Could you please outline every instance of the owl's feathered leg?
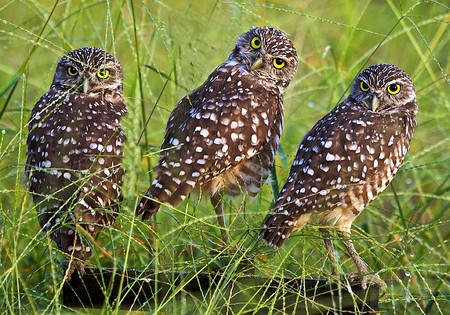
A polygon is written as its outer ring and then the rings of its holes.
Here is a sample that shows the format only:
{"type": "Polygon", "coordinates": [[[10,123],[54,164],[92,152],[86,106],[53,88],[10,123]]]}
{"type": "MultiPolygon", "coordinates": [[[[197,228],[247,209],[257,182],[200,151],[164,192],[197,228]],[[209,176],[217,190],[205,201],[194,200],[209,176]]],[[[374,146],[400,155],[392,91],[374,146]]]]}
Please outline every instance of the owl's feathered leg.
{"type": "Polygon", "coordinates": [[[61,266],[66,269],[66,276],[65,274],[66,281],[70,281],[73,273],[77,270],[78,270],[81,276],[85,276],[85,268],[87,265],[86,263],[79,260],[73,256],[68,260],[66,260],[61,263],[61,266]]]}
{"type": "Polygon", "coordinates": [[[335,251],[331,238],[331,234],[329,230],[325,228],[320,228],[319,230],[322,234],[324,238],[324,240],[325,246],[328,252],[328,256],[329,260],[331,263],[331,276],[337,278],[339,275],[338,270],[339,268],[337,260],[335,255],[335,251]]]}
{"type": "Polygon", "coordinates": [[[366,289],[368,284],[373,283],[377,285],[384,291],[386,288],[386,283],[376,275],[368,275],[368,270],[366,265],[357,252],[351,239],[349,233],[342,231],[338,231],[338,234],[348,253],[355,264],[361,276],[361,285],[364,290],[366,289]]]}
{"type": "Polygon", "coordinates": [[[211,196],[211,202],[215,210],[217,217],[218,223],[220,227],[220,231],[222,240],[225,244],[229,244],[229,238],[225,223],[224,213],[224,209],[222,197],[220,193],[216,193],[211,196]]]}
{"type": "Polygon", "coordinates": [[[70,281],[72,275],[77,269],[82,277],[85,273],[85,269],[86,265],[85,260],[89,259],[91,255],[91,251],[90,247],[85,244],[76,230],[75,226],[66,223],[65,225],[61,227],[60,232],[61,245],[60,249],[64,252],[70,255],[69,259],[64,261],[61,263],[62,267],[66,269],[66,280],[70,281]]]}
{"type": "Polygon", "coordinates": [[[367,274],[368,270],[366,265],[357,252],[351,239],[349,234],[345,232],[339,231],[338,234],[346,249],[348,253],[352,259],[361,275],[367,274]]]}

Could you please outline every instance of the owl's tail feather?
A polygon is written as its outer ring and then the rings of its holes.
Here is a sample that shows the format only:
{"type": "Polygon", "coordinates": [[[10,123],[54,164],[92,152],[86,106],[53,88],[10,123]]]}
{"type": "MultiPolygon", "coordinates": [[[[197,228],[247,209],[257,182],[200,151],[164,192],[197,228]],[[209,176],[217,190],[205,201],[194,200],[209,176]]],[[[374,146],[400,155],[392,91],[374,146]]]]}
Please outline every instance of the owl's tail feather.
{"type": "Polygon", "coordinates": [[[266,244],[271,246],[277,249],[282,246],[285,241],[289,236],[293,230],[295,226],[295,224],[291,216],[279,213],[271,213],[266,219],[260,234],[266,244]]]}
{"type": "Polygon", "coordinates": [[[136,216],[142,215],[142,220],[147,220],[154,216],[159,210],[161,206],[160,202],[154,197],[153,196],[150,189],[149,189],[139,203],[137,208],[135,212],[136,216]]]}
{"type": "Polygon", "coordinates": [[[181,182],[177,179],[164,174],[154,181],[145,195],[141,200],[136,210],[136,216],[142,215],[142,220],[146,220],[149,219],[157,213],[160,208],[162,203],[167,203],[175,207],[179,205],[191,191],[194,187],[190,185],[190,181],[181,182]]]}

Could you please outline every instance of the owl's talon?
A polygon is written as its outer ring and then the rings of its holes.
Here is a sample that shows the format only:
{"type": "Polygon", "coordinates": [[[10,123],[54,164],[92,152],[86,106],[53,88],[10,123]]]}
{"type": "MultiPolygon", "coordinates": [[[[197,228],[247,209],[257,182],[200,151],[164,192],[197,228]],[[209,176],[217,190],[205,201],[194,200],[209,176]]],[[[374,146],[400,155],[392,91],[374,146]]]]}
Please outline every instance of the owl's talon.
{"type": "Polygon", "coordinates": [[[387,287],[386,283],[377,275],[367,274],[369,275],[360,275],[356,273],[351,273],[347,275],[347,277],[351,283],[361,283],[361,287],[364,291],[365,290],[372,284],[373,284],[379,287],[381,291],[385,291],[387,287]]]}

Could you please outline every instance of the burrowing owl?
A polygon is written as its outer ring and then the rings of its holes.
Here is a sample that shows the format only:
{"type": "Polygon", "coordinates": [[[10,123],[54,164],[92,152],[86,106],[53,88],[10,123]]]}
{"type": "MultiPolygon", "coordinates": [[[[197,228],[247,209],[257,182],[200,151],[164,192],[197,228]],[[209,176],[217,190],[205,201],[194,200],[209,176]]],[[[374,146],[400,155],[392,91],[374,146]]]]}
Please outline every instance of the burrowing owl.
{"type": "Polygon", "coordinates": [[[227,234],[224,228],[222,195],[234,196],[246,192],[254,196],[266,180],[272,167],[283,124],[283,93],[296,72],[298,63],[297,52],[288,36],[280,30],[269,27],[253,27],[239,38],[235,47],[228,59],[211,73],[205,83],[181,100],[170,115],[158,165],[155,170],[158,175],[137,207],[136,213],[147,219],[154,215],[164,202],[176,206],[195,188],[210,194],[212,203],[218,216],[222,239],[227,243],[227,234]]]}
{"type": "MultiPolygon", "coordinates": [[[[363,277],[363,288],[367,283],[367,267],[358,255],[350,238],[351,224],[366,206],[386,188],[401,166],[409,147],[416,123],[416,115],[418,110],[413,83],[407,74],[397,66],[385,64],[379,64],[368,67],[357,76],[348,98],[323,117],[302,140],[288,178],[272,209],[272,213],[267,217],[261,234],[266,243],[278,248],[283,244],[294,228],[300,229],[310,221],[326,227],[336,227],[349,254],[363,277]]],[[[321,229],[325,234],[325,242],[333,268],[333,274],[337,275],[333,246],[326,229],[321,229]]]]}
{"type": "Polygon", "coordinates": [[[60,250],[70,255],[69,277],[76,266],[82,270],[84,266],[83,262],[92,255],[92,243],[79,232],[80,227],[93,237],[106,226],[113,223],[119,207],[118,203],[122,200],[121,187],[124,172],[120,164],[123,155],[122,146],[126,138],[121,127],[121,118],[126,112],[122,88],[123,73],[119,62],[112,56],[101,49],[92,47],[84,47],[70,52],[58,62],[52,85],[36,104],[32,111],[29,126],[26,172],[29,182],[29,188],[38,212],[39,222],[43,229],[57,244],[60,250]]]}

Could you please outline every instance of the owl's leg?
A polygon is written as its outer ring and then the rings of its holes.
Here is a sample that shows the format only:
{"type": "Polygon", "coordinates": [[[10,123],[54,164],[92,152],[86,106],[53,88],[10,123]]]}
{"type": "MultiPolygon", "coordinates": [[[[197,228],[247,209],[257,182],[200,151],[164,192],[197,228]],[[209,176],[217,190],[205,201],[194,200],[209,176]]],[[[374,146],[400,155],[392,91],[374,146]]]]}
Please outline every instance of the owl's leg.
{"type": "Polygon", "coordinates": [[[342,242],[346,248],[348,253],[355,264],[362,278],[361,281],[361,285],[364,290],[367,289],[367,284],[374,283],[380,287],[384,291],[386,288],[386,283],[376,275],[368,275],[368,270],[366,265],[357,252],[351,239],[349,233],[342,231],[338,231],[338,234],[342,242]]]}
{"type": "Polygon", "coordinates": [[[66,280],[70,281],[71,277],[75,270],[78,270],[83,276],[85,264],[83,262],[83,257],[79,256],[80,252],[76,250],[80,248],[77,244],[80,238],[73,223],[74,219],[70,213],[71,210],[65,205],[61,205],[54,201],[54,205],[49,210],[41,211],[39,213],[39,221],[44,230],[56,244],[59,249],[70,257],[60,263],[61,267],[66,270],[66,280]]]}
{"type": "Polygon", "coordinates": [[[229,239],[228,234],[225,223],[224,214],[224,208],[223,204],[222,197],[219,192],[211,196],[211,202],[215,210],[217,217],[218,223],[220,227],[220,231],[222,240],[225,244],[229,244],[229,239]]]}
{"type": "Polygon", "coordinates": [[[76,227],[71,224],[67,224],[61,227],[61,250],[66,253],[70,255],[70,257],[67,261],[63,261],[61,265],[66,269],[66,280],[70,281],[72,275],[77,269],[82,277],[85,273],[86,264],[84,261],[90,257],[90,253],[91,249],[82,242],[81,237],[77,231],[76,232],[76,227]]]}
{"type": "Polygon", "coordinates": [[[328,252],[328,256],[329,260],[331,263],[331,273],[332,277],[338,278],[339,275],[338,270],[339,268],[337,260],[335,254],[335,250],[331,239],[331,235],[330,231],[326,228],[320,228],[319,230],[322,234],[324,238],[324,240],[325,246],[328,252]]]}
{"type": "Polygon", "coordinates": [[[61,263],[61,266],[66,269],[66,281],[70,281],[73,273],[77,270],[78,270],[80,275],[83,276],[85,275],[85,267],[87,266],[85,262],[80,261],[76,258],[73,256],[68,260],[66,260],[61,263]]]}
{"type": "Polygon", "coordinates": [[[364,275],[368,273],[368,270],[366,265],[357,252],[351,239],[349,234],[347,233],[342,231],[338,231],[339,236],[344,245],[345,246],[348,253],[355,264],[357,268],[361,275],[364,275]]]}

